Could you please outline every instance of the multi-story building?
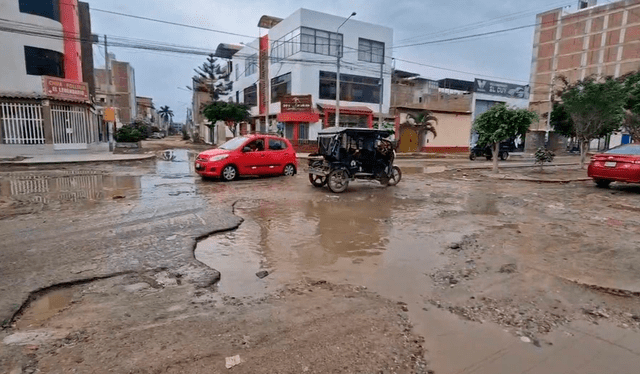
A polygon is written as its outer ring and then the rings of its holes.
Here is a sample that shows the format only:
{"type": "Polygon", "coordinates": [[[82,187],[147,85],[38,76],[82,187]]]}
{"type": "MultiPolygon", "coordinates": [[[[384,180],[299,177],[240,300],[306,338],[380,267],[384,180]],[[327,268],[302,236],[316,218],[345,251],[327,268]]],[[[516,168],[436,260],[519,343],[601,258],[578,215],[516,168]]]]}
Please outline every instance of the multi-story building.
{"type": "Polygon", "coordinates": [[[267,16],[261,18],[259,26],[268,31],[261,38],[247,44],[232,57],[232,72],[230,78],[233,82],[232,92],[228,99],[250,106],[253,118],[251,130],[260,131],[275,131],[277,122],[286,136],[297,145],[316,139],[317,132],[324,127],[334,125],[336,114],[336,88],[338,55],[340,57],[340,97],[339,120],[341,126],[372,127],[378,112],[388,113],[390,101],[391,50],[393,39],[393,30],[387,27],[359,21],[355,19],[327,14],[306,9],[299,9],[285,19],[267,16]]]}
{"type": "Polygon", "coordinates": [[[155,126],[158,126],[159,122],[159,117],[156,109],[153,103],[153,99],[149,97],[136,96],[136,118],[146,119],[150,122],[155,126]]]}
{"type": "Polygon", "coordinates": [[[131,123],[135,118],[137,113],[136,102],[135,72],[132,66],[127,62],[120,61],[116,60],[114,53],[109,54],[108,66],[103,69],[95,69],[96,94],[98,99],[98,103],[103,107],[111,107],[115,109],[117,127],[131,123]]]}
{"type": "Polygon", "coordinates": [[[106,149],[105,128],[99,124],[92,102],[93,63],[91,49],[92,38],[88,4],[72,0],[0,0],[0,11],[2,15],[0,37],[0,65],[2,69],[0,76],[0,154],[39,154],[69,149],[106,149]]]}
{"type": "Polygon", "coordinates": [[[392,110],[395,117],[398,136],[398,151],[403,152],[433,152],[437,153],[468,152],[469,146],[477,142],[477,136],[472,129],[473,120],[496,104],[503,103],[511,107],[527,108],[529,104],[529,87],[510,83],[490,81],[482,79],[471,81],[447,78],[439,80],[424,79],[417,74],[397,70],[392,73],[393,80],[391,89],[392,97],[392,110]],[[437,136],[407,121],[408,114],[419,114],[427,110],[437,118],[437,122],[433,121],[437,136]]]}
{"type": "Polygon", "coordinates": [[[531,71],[531,80],[533,87],[530,108],[540,114],[540,121],[532,126],[527,136],[526,149],[532,151],[544,143],[545,136],[551,129],[549,125],[549,114],[552,108],[553,91],[560,86],[558,79],[561,75],[571,83],[592,75],[618,77],[640,69],[640,0],[625,0],[597,5],[595,0],[579,1],[578,11],[570,13],[561,8],[554,9],[537,15],[537,25],[535,30],[531,71]]]}

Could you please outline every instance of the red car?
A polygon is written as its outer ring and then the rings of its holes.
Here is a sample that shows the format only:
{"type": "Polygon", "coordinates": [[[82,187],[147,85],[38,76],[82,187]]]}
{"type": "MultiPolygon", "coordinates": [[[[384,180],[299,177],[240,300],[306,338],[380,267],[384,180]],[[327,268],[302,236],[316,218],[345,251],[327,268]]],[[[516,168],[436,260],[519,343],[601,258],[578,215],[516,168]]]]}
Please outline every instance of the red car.
{"type": "Polygon", "coordinates": [[[296,153],[291,144],[288,140],[277,136],[261,135],[251,135],[233,138],[215,149],[208,150],[199,154],[195,161],[195,170],[201,177],[219,177],[225,181],[235,180],[239,175],[281,175],[291,176],[296,174],[298,165],[296,153]]]}
{"type": "Polygon", "coordinates": [[[640,183],[640,144],[628,144],[613,148],[603,153],[593,156],[588,167],[588,176],[594,179],[595,183],[600,187],[608,187],[612,181],[618,181],[632,183],[640,183]]]}

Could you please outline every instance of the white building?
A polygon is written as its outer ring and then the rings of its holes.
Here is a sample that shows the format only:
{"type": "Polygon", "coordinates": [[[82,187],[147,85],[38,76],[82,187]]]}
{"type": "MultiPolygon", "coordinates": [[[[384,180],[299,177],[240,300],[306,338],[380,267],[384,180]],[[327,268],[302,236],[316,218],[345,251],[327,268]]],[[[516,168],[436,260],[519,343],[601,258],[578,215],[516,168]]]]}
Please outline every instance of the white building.
{"type": "Polygon", "coordinates": [[[70,149],[107,150],[105,129],[100,126],[93,106],[88,77],[83,74],[88,71],[92,73],[93,67],[92,56],[84,52],[86,46],[91,51],[90,17],[88,4],[72,0],[51,0],[47,1],[31,0],[0,0],[1,27],[0,38],[0,155],[20,155],[53,153],[70,149]],[[44,33],[48,37],[43,37],[38,33],[44,33]]]}
{"type": "Polygon", "coordinates": [[[340,52],[340,126],[372,127],[378,112],[388,113],[390,102],[392,29],[351,18],[345,22],[347,17],[331,15],[306,9],[299,9],[285,19],[266,16],[261,17],[259,26],[268,31],[264,37],[247,44],[232,57],[232,93],[224,99],[250,105],[253,120],[250,128],[243,128],[242,131],[274,131],[276,121],[296,146],[316,139],[318,131],[324,127],[333,126],[335,121],[337,59],[340,52]],[[289,95],[311,95],[311,104],[289,111],[281,109],[282,98],[289,95]],[[260,76],[267,77],[266,100],[270,102],[261,109],[259,104],[263,96],[260,91],[260,76]],[[268,41],[269,62],[261,66],[260,49],[261,39],[264,47],[268,41]],[[268,114],[270,126],[267,130],[264,119],[268,114]]]}

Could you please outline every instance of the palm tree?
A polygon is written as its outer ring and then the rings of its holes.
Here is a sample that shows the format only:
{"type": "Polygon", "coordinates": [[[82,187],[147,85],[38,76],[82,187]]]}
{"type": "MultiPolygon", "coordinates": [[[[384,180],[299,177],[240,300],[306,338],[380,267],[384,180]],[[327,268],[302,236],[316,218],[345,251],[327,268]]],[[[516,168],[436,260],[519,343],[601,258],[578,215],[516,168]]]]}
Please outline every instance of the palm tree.
{"type": "Polygon", "coordinates": [[[419,127],[419,131],[423,133],[430,132],[434,135],[434,139],[437,135],[437,132],[434,125],[437,125],[438,121],[437,117],[429,110],[426,110],[422,112],[417,114],[411,114],[411,113],[407,115],[407,121],[404,123],[413,126],[419,127]]]}
{"type": "Polygon", "coordinates": [[[165,123],[169,122],[170,123],[171,122],[174,115],[173,111],[168,107],[170,106],[161,106],[160,111],[159,109],[158,113],[165,123]]]}

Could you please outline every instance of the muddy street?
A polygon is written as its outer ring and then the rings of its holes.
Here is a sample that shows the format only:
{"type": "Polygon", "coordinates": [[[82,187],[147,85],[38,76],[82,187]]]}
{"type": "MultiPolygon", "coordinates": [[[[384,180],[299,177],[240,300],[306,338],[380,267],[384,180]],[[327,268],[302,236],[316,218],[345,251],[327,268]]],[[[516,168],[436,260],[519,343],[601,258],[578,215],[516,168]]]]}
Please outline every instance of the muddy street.
{"type": "Polygon", "coordinates": [[[49,170],[18,170],[0,173],[0,315],[4,328],[0,333],[0,371],[9,373],[110,372],[171,373],[225,372],[225,358],[239,355],[240,361],[230,371],[245,372],[553,373],[636,373],[640,358],[640,222],[640,187],[614,184],[610,189],[597,189],[576,167],[510,168],[495,178],[483,170],[469,170],[457,160],[399,160],[404,176],[399,186],[385,188],[376,182],[355,182],[341,195],[311,185],[303,169],[294,177],[247,178],[227,183],[195,177],[192,151],[175,150],[175,161],[154,160],[93,167],[76,166],[49,170]]]}

